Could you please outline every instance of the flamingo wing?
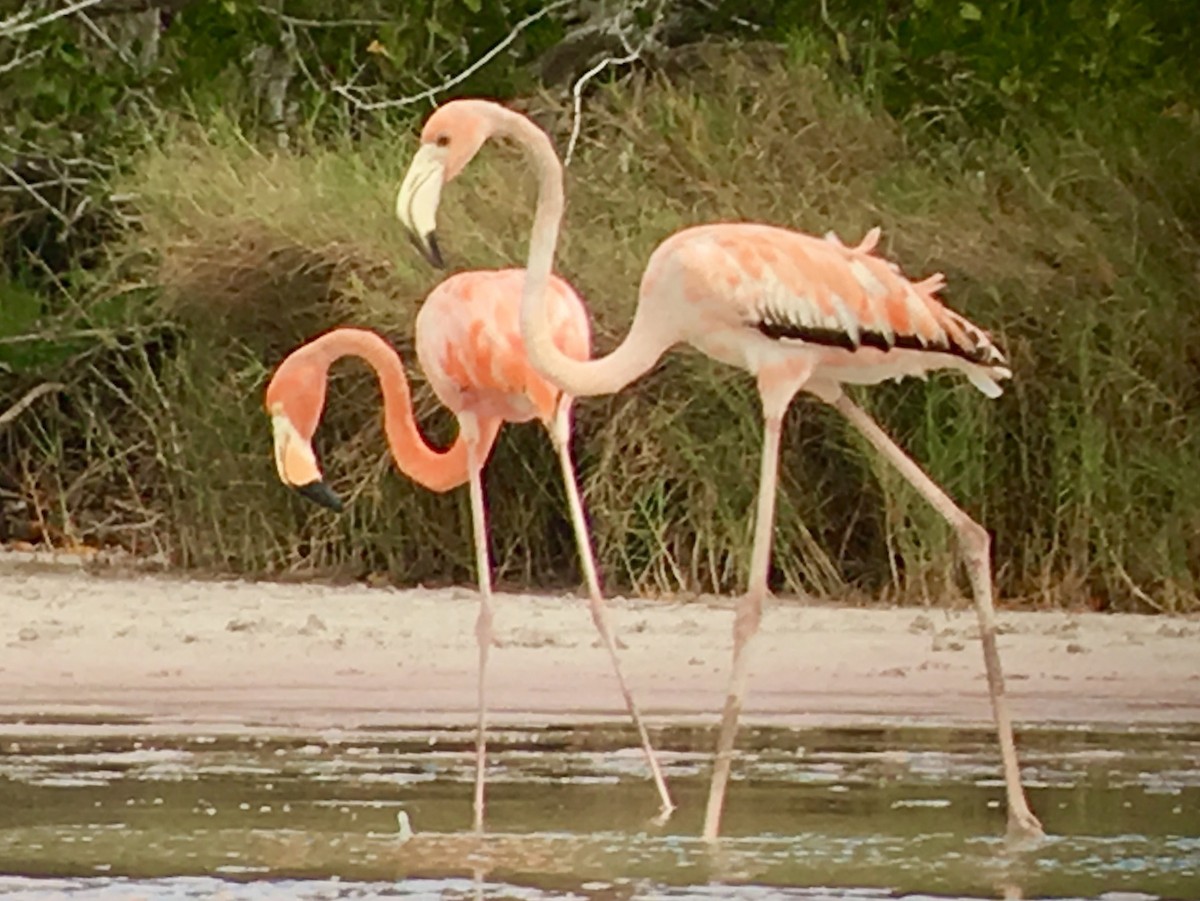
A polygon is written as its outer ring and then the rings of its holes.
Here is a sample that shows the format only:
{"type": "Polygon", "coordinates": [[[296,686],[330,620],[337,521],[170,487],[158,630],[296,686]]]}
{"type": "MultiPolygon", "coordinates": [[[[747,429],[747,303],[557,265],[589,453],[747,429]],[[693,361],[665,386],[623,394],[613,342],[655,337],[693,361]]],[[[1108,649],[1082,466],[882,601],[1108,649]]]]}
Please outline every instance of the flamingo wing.
{"type": "MultiPolygon", "coordinates": [[[[434,288],[425,301],[417,321],[417,354],[437,396],[454,411],[471,406],[514,422],[524,421],[533,412],[548,422],[554,415],[561,391],[531,366],[519,329],[519,312],[525,273],[522,269],[464,271],[451,276],[434,288]]],[[[585,310],[569,284],[553,275],[548,283],[550,324],[559,350],[576,359],[588,358],[591,338],[585,310]]]]}
{"type": "Polygon", "coordinates": [[[857,247],[848,247],[831,234],[822,239],[772,228],[770,239],[763,235],[731,236],[727,250],[756,285],[755,298],[746,308],[746,323],[772,339],[841,348],[852,352],[868,346],[885,352],[894,349],[945,353],[984,367],[1005,367],[1006,359],[987,333],[941,303],[934,294],[945,284],[940,272],[917,283],[906,278],[896,266],[871,253],[879,236],[876,228],[857,247]]]}

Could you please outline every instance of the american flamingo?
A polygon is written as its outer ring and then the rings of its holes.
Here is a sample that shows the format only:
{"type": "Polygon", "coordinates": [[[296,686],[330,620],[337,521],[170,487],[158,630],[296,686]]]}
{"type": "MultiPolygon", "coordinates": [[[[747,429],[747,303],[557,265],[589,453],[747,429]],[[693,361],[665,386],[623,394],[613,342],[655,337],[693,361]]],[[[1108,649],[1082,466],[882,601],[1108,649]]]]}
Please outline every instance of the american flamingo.
{"type": "Polygon", "coordinates": [[[873,228],[857,246],[848,247],[831,234],[822,238],[763,224],[732,222],[687,227],[668,237],[653,251],[641,280],[637,307],[628,335],[611,353],[600,359],[571,359],[555,347],[547,291],[564,204],[563,167],[547,134],[528,118],[491,101],[464,99],[446,103],[431,114],[421,132],[420,145],[397,196],[397,212],[431,262],[442,264],[434,229],[441,188],[461,171],[490,137],[508,138],[523,148],[537,173],[538,191],[521,311],[521,329],[532,365],[572,397],[615,393],[651,369],[668,349],[683,342],[720,361],[746,370],[756,378],[763,408],[764,438],[748,590],[738,603],[733,628],[733,665],[721,721],[703,833],[710,840],[718,834],[738,718],[746,686],[750,642],[759,629],[768,576],[781,423],[794,395],[803,389],[837,409],[952,525],[961,543],[978,617],[989,692],[1003,761],[1011,837],[1040,836],[1043,828],[1028,804],[1022,783],[996,639],[989,533],[954,502],[842,389],[847,384],[867,385],[941,369],[956,369],[989,398],[1001,394],[1000,380],[1012,377],[1004,356],[986,333],[943,305],[934,295],[945,283],[941,273],[914,284],[895,266],[874,254],[880,231],[873,228]]]}
{"type": "MultiPolygon", "coordinates": [[[[481,473],[502,423],[538,420],[547,430],[558,457],[589,596],[591,615],[609,654],[625,703],[635,724],[661,800],[663,819],[674,808],[637,705],[621,670],[606,605],[601,592],[570,453],[570,397],[535,371],[527,361],[518,325],[523,269],[467,271],[451,276],[434,288],[417,315],[415,329],[417,359],[437,396],[456,416],[460,431],[451,447],[441,452],[428,445],[414,418],[409,388],[402,361],[393,347],[374,331],[340,327],[304,343],[281,362],[267,386],[265,404],[273,423],[275,461],[280,479],[314,502],[339,511],[342,503],[325,482],[311,443],[324,408],[328,369],[343,356],[357,356],[374,368],[382,392],[386,438],[397,467],[415,482],[440,493],[469,482],[480,601],[476,630],[479,654],[474,827],[481,832],[484,810],[486,699],[485,674],[492,637],[493,607],[486,519],[481,473]]],[[[547,309],[557,348],[575,360],[590,354],[590,327],[582,302],[567,282],[554,277],[545,288],[551,296],[547,309]]]]}

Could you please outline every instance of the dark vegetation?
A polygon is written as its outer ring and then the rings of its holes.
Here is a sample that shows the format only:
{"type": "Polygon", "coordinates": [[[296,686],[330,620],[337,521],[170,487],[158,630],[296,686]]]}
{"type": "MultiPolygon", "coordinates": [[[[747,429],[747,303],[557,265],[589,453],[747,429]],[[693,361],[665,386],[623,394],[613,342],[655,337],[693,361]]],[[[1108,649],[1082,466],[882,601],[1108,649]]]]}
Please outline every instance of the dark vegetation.
{"type": "MultiPolygon", "coordinates": [[[[865,391],[863,400],[958,499],[993,530],[1000,594],[1007,604],[1091,606],[1100,609],[1197,610],[1200,567],[1200,26],[1192,0],[950,2],[946,0],[605,3],[465,0],[103,0],[38,25],[65,1],[0,6],[0,539],[123,548],[174,567],[263,575],[385,573],[400,585],[471,578],[466,493],[432,496],[389,471],[371,377],[351,363],[337,371],[319,447],[335,488],[351,502],[341,518],[303,503],[276,483],[261,395],[272,365],[303,339],[336,323],[372,324],[409,352],[414,311],[440,275],[423,266],[391,214],[393,196],[431,103],[460,95],[498,96],[534,114],[565,153],[574,124],[571,86],[606,56],[639,58],[606,68],[582,86],[582,126],[568,172],[569,211],[558,267],[590,302],[601,353],[625,333],[641,268],[654,244],[682,225],[717,218],[753,218],[856,240],[875,223],[884,227],[883,250],[915,277],[945,271],[948,302],[997,336],[1012,360],[1015,379],[995,403],[952,376],[865,391]],[[466,70],[519,28],[502,50],[445,91],[430,91],[466,70]],[[15,413],[28,390],[61,383],[15,413]]],[[[606,581],[611,590],[736,592],[744,585],[761,428],[750,379],[690,353],[677,353],[625,394],[578,404],[576,449],[606,581]]],[[[797,402],[787,425],[775,569],[778,590],[941,603],[958,597],[953,536],[928,509],[815,402],[797,402]]],[[[495,558],[504,582],[537,587],[574,583],[577,569],[552,453],[532,425],[507,431],[489,468],[495,558]]],[[[516,155],[491,148],[447,194],[443,229],[455,268],[523,262],[533,183],[516,155]]],[[[454,428],[411,366],[430,437],[445,442],[454,428]]]]}

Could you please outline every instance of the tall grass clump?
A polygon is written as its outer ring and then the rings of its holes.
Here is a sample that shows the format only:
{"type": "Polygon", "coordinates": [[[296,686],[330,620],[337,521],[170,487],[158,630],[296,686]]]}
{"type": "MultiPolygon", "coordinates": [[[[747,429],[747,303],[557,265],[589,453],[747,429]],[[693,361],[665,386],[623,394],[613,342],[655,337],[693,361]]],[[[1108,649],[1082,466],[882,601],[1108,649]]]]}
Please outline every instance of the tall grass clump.
{"type": "MultiPolygon", "coordinates": [[[[1194,113],[1148,115],[1120,127],[1082,107],[1074,128],[1028,126],[1017,146],[998,135],[951,143],[920,135],[826,74],[773,47],[735,51],[698,48],[673,77],[641,76],[593,97],[567,184],[568,209],[556,268],[578,288],[593,316],[596,354],[609,351],[629,327],[641,270],[653,246],[677,229],[696,222],[749,218],[854,240],[875,224],[883,227],[882,251],[915,277],[945,271],[947,302],[995,335],[1012,360],[1014,379],[994,403],[952,375],[855,392],[961,505],[993,531],[1000,592],[1016,604],[1195,610],[1200,538],[1197,395],[1200,126],[1194,113]]],[[[120,304],[123,318],[108,343],[75,357],[55,413],[0,431],[0,447],[16,451],[20,491],[58,531],[154,549],[176,565],[255,574],[385,572],[398,583],[468,579],[472,564],[466,494],[431,495],[389,471],[373,378],[351,362],[336,368],[318,446],[332,486],[351,501],[341,518],[305,505],[275,481],[261,393],[273,364],[308,336],[341,323],[381,329],[405,355],[426,433],[447,443],[454,425],[425,388],[411,349],[413,320],[422,298],[443,275],[425,268],[393,216],[394,193],[415,147],[415,130],[265,151],[229,123],[177,125],[169,139],[143,154],[119,188],[134,196],[136,224],[80,294],[82,306],[120,304]]],[[[761,433],[757,396],[749,376],[680,350],[621,395],[577,403],[576,451],[600,560],[609,588],[645,592],[739,591],[745,581],[761,433]]],[[[956,595],[954,538],[941,520],[820,403],[799,398],[786,422],[773,581],[778,591],[940,602],[956,595]]],[[[507,428],[487,469],[494,556],[502,579],[525,586],[574,583],[574,549],[552,453],[536,426],[507,428]]],[[[524,263],[534,181],[516,152],[490,147],[444,195],[441,229],[452,270],[524,263]]],[[[529,106],[563,147],[570,111],[544,98],[529,106]]]]}

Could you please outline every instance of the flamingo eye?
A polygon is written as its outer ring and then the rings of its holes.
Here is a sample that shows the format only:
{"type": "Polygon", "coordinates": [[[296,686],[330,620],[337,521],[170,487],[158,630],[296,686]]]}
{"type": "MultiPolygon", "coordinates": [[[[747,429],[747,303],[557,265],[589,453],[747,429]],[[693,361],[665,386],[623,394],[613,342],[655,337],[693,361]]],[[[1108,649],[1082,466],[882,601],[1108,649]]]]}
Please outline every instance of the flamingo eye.
{"type": "Polygon", "coordinates": [[[443,133],[437,136],[434,143],[439,147],[445,147],[449,145],[450,141],[449,135],[443,133]]]}

